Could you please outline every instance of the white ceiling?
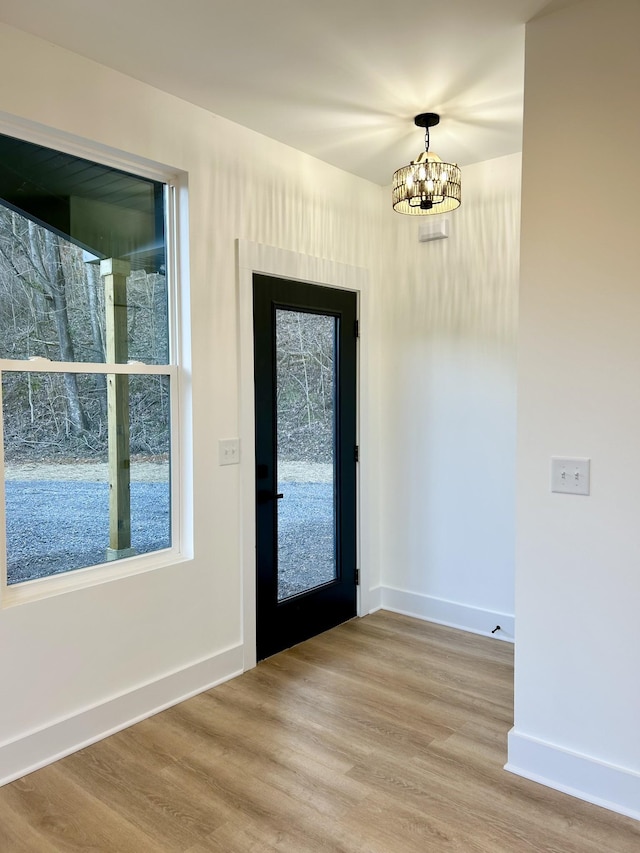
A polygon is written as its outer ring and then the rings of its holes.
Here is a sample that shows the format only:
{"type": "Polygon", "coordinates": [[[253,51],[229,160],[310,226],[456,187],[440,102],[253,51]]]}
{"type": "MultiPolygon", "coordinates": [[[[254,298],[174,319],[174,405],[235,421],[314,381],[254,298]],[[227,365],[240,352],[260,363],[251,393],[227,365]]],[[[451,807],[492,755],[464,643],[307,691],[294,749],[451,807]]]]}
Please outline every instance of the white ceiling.
{"type": "Polygon", "coordinates": [[[463,165],[519,151],[521,146],[524,46],[524,23],[545,8],[567,5],[575,0],[433,0],[169,0],[1,0],[0,20],[120,71],[381,185],[390,183],[393,171],[415,157],[424,147],[423,132],[412,123],[415,114],[428,111],[441,113],[441,124],[431,131],[431,149],[447,160],[463,165]]]}

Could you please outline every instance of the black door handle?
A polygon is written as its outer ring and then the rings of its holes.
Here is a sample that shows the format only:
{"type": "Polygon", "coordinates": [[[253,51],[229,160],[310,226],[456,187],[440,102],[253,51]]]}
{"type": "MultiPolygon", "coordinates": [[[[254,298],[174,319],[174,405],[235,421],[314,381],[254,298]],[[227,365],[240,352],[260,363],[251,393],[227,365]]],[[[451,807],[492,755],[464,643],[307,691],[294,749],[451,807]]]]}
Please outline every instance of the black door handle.
{"type": "Polygon", "coordinates": [[[274,493],[270,491],[266,490],[258,490],[257,495],[257,503],[262,504],[269,502],[273,500],[278,500],[284,497],[283,493],[274,493]]]}

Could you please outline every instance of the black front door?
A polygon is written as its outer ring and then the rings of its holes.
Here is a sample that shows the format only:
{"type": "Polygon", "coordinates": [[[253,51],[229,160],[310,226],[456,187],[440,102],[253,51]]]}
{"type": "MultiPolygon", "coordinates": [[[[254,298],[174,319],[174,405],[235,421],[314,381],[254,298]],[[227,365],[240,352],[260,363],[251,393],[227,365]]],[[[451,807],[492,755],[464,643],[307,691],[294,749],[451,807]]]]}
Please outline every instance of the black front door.
{"type": "Polygon", "coordinates": [[[257,563],[257,655],[260,660],[356,616],[356,336],[357,296],[353,292],[253,274],[255,382],[257,563]]]}

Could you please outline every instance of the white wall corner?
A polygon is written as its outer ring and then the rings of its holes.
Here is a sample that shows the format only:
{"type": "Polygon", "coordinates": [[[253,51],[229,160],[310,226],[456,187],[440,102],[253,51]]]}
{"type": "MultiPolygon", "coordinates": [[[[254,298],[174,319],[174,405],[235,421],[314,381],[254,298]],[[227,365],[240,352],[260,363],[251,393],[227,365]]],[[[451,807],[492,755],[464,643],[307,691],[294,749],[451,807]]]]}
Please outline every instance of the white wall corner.
{"type": "Polygon", "coordinates": [[[514,727],[508,735],[508,759],[505,770],[569,795],[635,819],[640,821],[640,774],[621,767],[606,763],[594,757],[574,752],[519,732],[514,727]]]}
{"type": "Polygon", "coordinates": [[[368,594],[368,598],[367,602],[368,608],[367,612],[370,614],[382,609],[382,586],[377,586],[370,589],[368,594]]]}
{"type": "Polygon", "coordinates": [[[427,621],[514,643],[515,627],[515,616],[417,593],[384,586],[380,587],[382,609],[418,618],[427,621]],[[492,633],[497,625],[500,629],[492,633]]]}
{"type": "Polygon", "coordinates": [[[243,667],[243,647],[238,645],[126,692],[41,728],[0,744],[0,787],[153,715],[241,674],[243,667]]]}

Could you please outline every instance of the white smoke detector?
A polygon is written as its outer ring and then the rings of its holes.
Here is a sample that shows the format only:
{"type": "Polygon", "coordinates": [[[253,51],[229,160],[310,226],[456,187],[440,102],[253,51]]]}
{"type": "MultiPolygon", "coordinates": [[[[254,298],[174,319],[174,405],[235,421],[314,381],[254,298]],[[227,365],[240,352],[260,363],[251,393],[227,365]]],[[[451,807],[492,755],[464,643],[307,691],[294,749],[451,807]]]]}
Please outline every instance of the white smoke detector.
{"type": "Polygon", "coordinates": [[[449,235],[449,220],[445,219],[438,221],[429,220],[420,223],[419,230],[419,242],[428,242],[447,238],[449,235]]]}

